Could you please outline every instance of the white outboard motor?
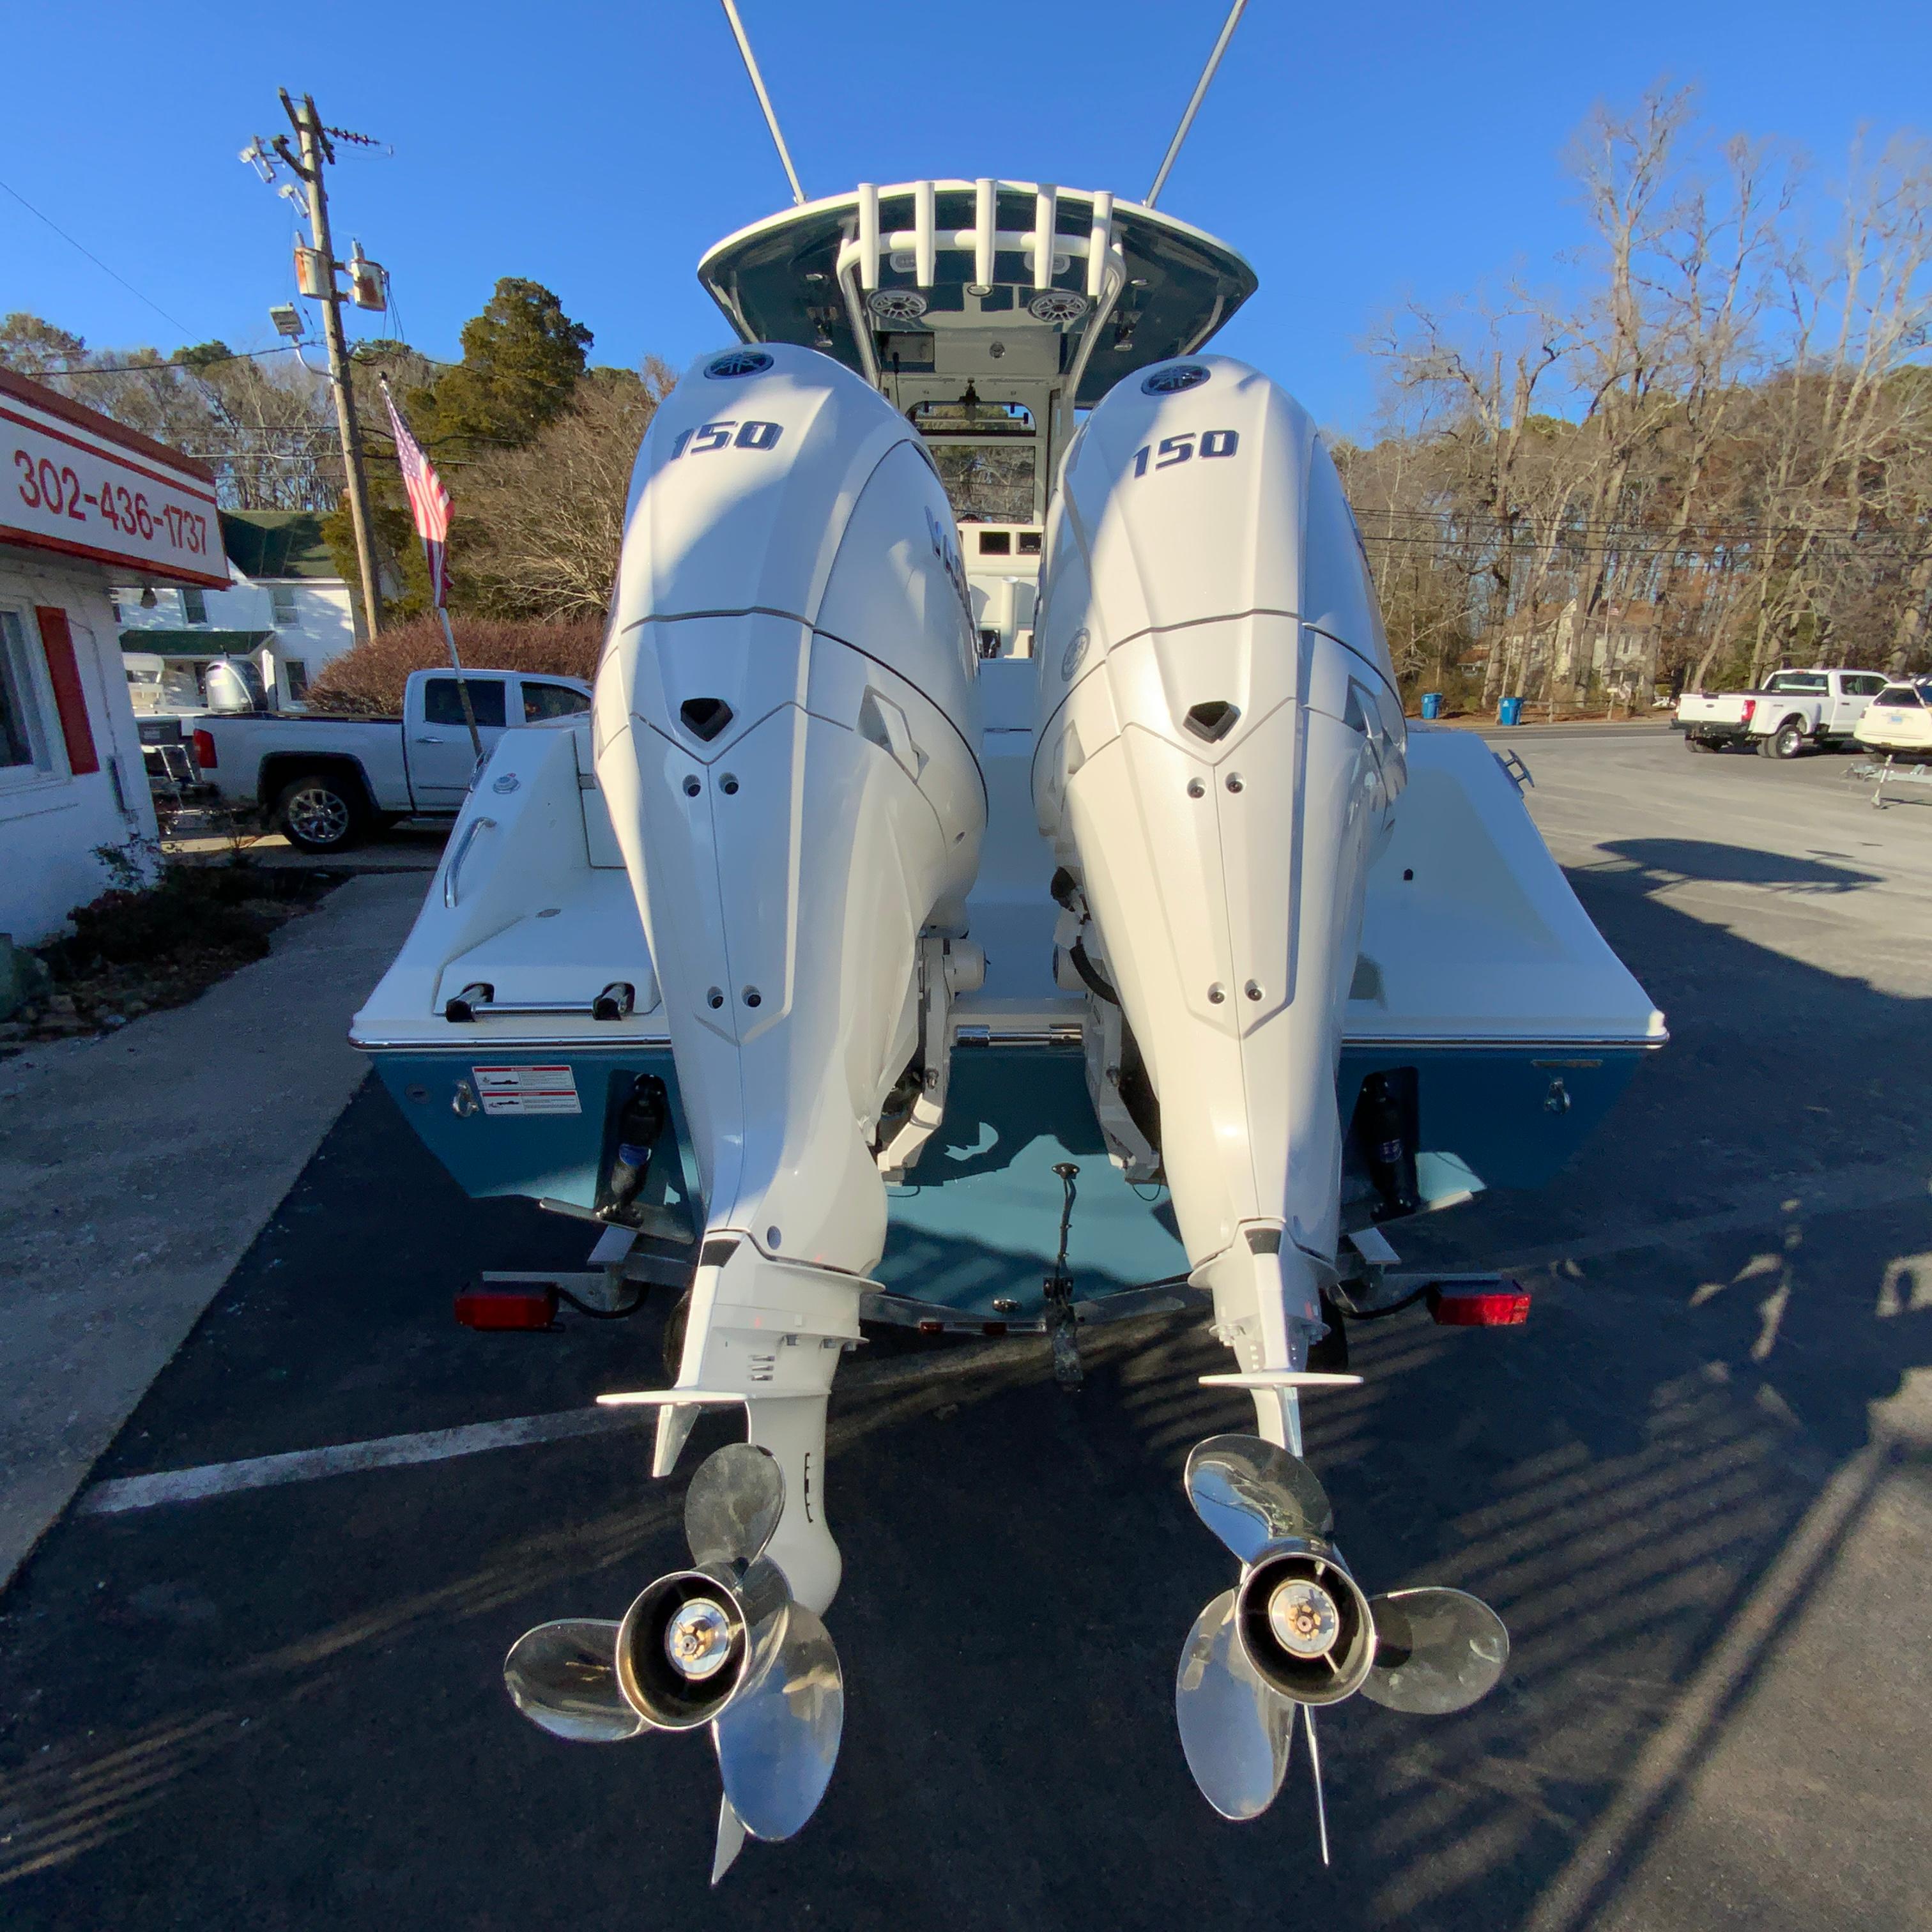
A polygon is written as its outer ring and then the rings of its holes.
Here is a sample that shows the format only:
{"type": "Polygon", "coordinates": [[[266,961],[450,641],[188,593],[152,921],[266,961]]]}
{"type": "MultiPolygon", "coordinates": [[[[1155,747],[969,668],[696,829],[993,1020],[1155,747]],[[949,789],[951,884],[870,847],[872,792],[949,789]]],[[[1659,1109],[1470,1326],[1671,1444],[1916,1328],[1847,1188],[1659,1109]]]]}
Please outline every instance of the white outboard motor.
{"type": "Polygon", "coordinates": [[[1335,1274],[1342,1137],[1336,1087],[1345,1006],[1358,952],[1366,874],[1405,778],[1405,724],[1361,544],[1334,467],[1306,413],[1264,376],[1226,357],[1171,361],[1123,382],[1094,410],[1068,452],[1052,533],[1040,646],[1041,721],[1034,782],[1040,825],[1072,880],[1060,938],[1098,998],[1114,991],[1158,1102],[1159,1150],[1195,1281],[1212,1289],[1217,1333],[1238,1355],[1237,1384],[1252,1389],[1261,1435],[1297,1454],[1308,1346],[1322,1333],[1320,1289],[1335,1274]]]}
{"type": "Polygon", "coordinates": [[[655,1473],[668,1473],[699,1406],[745,1402],[750,1442],[769,1452],[784,1478],[781,1516],[768,1547],[797,1602],[822,1611],[838,1587],[840,1558],[826,1524],[823,1466],[826,1394],[886,1236],[884,1173],[902,1171],[938,1121],[946,1086],[946,1011],[950,992],[974,983],[973,950],[959,944],[986,810],[978,752],[974,634],[950,506],[935,471],[908,423],[877,392],[826,356],[777,344],[703,358],[659,406],[634,468],[611,632],[596,683],[596,764],[662,983],[683,1114],[694,1144],[706,1218],[676,1388],[641,1398],[661,1404],[655,1473]]]}

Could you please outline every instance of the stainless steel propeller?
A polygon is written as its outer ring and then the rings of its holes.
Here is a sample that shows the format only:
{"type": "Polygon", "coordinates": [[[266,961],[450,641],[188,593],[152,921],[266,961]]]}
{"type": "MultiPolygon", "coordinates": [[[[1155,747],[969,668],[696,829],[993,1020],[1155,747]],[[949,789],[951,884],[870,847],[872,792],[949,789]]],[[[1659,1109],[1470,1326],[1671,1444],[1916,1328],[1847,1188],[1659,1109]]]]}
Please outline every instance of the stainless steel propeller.
{"type": "Polygon", "coordinates": [[[1478,1598],[1451,1588],[1419,1588],[1366,1598],[1333,1544],[1334,1510],[1318,1479],[1302,1460],[1254,1436],[1232,1433],[1204,1440],[1190,1454],[1184,1481],[1195,1512],[1243,1565],[1238,1586],[1215,1598],[1197,1618],[1183,1650],[1176,1689],[1177,1720],[1190,1769],[1202,1793],[1220,1814],[1238,1821],[1260,1816],[1277,1796],[1288,1767],[1298,1707],[1306,1730],[1324,1864],[1330,1856],[1314,1710],[1360,1693],[1385,1707],[1416,1714],[1447,1714],[1474,1703],[1498,1682],[1508,1657],[1508,1635],[1499,1617],[1478,1598]]]}
{"type": "Polygon", "coordinates": [[[519,1710],[538,1726],[572,1742],[620,1742],[656,1730],[710,1730],[724,1785],[712,1880],[716,1884],[735,1858],[747,1834],[768,1840],[790,1838],[807,1822],[826,1790],[836,1759],[843,1720],[843,1678],[833,1643],[818,1615],[793,1598],[782,1571],[763,1553],[778,1527],[784,1504],[783,1473],[766,1451],[747,1443],[720,1448],[694,1474],[686,1500],[685,1525],[693,1567],[658,1579],[639,1594],[621,1621],[577,1618],[544,1623],[525,1633],[511,1648],[504,1666],[505,1683],[519,1710]]]}

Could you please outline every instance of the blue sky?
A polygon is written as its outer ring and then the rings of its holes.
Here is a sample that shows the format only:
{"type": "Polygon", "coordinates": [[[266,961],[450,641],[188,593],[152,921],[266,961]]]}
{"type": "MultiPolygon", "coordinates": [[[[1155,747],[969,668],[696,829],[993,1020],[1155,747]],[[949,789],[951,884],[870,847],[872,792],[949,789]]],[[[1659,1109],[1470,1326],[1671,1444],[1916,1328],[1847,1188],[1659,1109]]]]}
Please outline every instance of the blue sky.
{"type": "MultiPolygon", "coordinates": [[[[543,280],[596,335],[596,360],[632,363],[652,351],[680,365],[727,334],[691,272],[706,245],[790,198],[716,0],[549,0],[544,6],[336,0],[321,10],[217,3],[172,9],[101,0],[85,12],[14,0],[4,30],[14,80],[0,122],[0,177],[182,324],[175,327],[0,193],[0,310],[33,309],[104,346],[224,338],[238,348],[271,343],[266,308],[291,296],[286,209],[235,158],[251,133],[284,128],[276,86],[314,92],[327,120],[393,142],[394,156],[349,153],[332,178],[340,248],[354,235],[392,269],[400,314],[417,346],[445,357],[501,274],[543,280]]],[[[1520,266],[1542,278],[1581,236],[1559,161],[1566,138],[1596,100],[1626,105],[1660,76],[1697,84],[1712,125],[1798,142],[1831,175],[1862,124],[1886,134],[1924,122],[1932,72],[1932,7],[1872,0],[1849,14],[1784,0],[1627,0],[1616,8],[1391,1],[1358,11],[1254,0],[1161,204],[1246,253],[1261,274],[1260,293],[1216,345],[1262,364],[1331,425],[1359,433],[1371,418],[1374,373],[1360,344],[1377,318],[1409,296],[1436,302],[1520,266]]],[[[994,175],[1143,194],[1224,10],[1222,0],[1052,7],[1031,0],[902,6],[740,0],[808,194],[931,175],[994,175]]]]}

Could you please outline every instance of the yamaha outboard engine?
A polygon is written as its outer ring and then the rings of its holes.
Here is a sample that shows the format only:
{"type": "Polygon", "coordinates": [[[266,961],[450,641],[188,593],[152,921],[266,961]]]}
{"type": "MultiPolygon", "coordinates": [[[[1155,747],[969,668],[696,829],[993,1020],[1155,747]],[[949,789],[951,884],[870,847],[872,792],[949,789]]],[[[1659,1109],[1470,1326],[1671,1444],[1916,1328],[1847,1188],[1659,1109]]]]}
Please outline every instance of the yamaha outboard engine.
{"type": "Polygon", "coordinates": [[[611,628],[596,683],[592,725],[596,768],[662,987],[682,1115],[694,1145],[705,1216],[676,1386],[627,1397],[660,1408],[654,1474],[668,1474],[700,1408],[743,1404],[749,1442],[705,1464],[686,1513],[694,1564],[650,1586],[622,1624],[578,1619],[538,1627],[512,1650],[506,1676],[525,1714],[560,1734],[602,1741],[709,1724],[724,1777],[716,1876],[745,1835],[788,1837],[816,1806],[836,1753],[843,1694],[836,1654],[819,1618],[838,1586],[841,1559],[827,1525],[824,1451],[827,1394],[886,1237],[885,1174],[903,1172],[938,1122],[946,1091],[950,995],[976,982],[976,955],[961,942],[986,809],[977,751],[975,638],[950,509],[934,468],[904,418],[859,378],[812,350],[773,344],[703,358],[660,405],[635,466],[611,628]]]}
{"type": "Polygon", "coordinates": [[[1343,1132],[1336,1088],[1344,1016],[1359,944],[1366,878],[1406,778],[1403,718],[1365,557],[1338,476],[1307,415],[1264,376],[1226,358],[1170,362],[1119,385],[1095,410],[1070,452],[1050,544],[1034,788],[1040,823],[1064,869],[1063,938],[1094,998],[1117,1000],[1157,1100],[1158,1150],[1195,1282],[1212,1290],[1216,1334],[1236,1354],[1238,1371],[1203,1379],[1250,1392],[1259,1435],[1211,1437],[1190,1456],[1185,1487],[1197,1512],[1242,1565],[1238,1583],[1205,1606],[1187,1636],[1176,1682],[1176,1717],[1190,1768],[1208,1802],[1230,1819],[1258,1816],[1280,1791],[1299,1716],[1314,1780],[1324,1862],[1328,1844],[1314,1711],[1359,1693],[1399,1711],[1450,1712],[1486,1695],[1503,1671],[1508,1635],[1493,1610],[1466,1592],[1435,1586],[1366,1598],[1334,1544],[1334,1511],[1300,1451],[1299,1389],[1340,1377],[1309,1372],[1308,1348],[1323,1332],[1322,1288],[1336,1279],[1343,1132]]]}

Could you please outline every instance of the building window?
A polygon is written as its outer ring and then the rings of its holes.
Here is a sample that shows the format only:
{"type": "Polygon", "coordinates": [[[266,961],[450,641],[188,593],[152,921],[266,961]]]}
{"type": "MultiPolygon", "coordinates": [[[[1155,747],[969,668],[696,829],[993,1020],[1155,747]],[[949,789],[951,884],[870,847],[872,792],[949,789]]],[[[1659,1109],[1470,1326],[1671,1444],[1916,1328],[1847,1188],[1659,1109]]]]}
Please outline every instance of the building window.
{"type": "Polygon", "coordinates": [[[184,622],[190,626],[206,626],[208,621],[205,592],[199,587],[184,587],[181,592],[184,622]]]}
{"type": "Polygon", "coordinates": [[[271,587],[272,610],[272,623],[278,629],[302,628],[295,589],[291,586],[276,585],[271,587]]]}
{"type": "Polygon", "coordinates": [[[0,608],[0,785],[28,781],[50,773],[53,769],[50,743],[25,622],[19,612],[0,608]]]}
{"type": "Polygon", "coordinates": [[[290,658],[284,660],[284,669],[290,703],[298,704],[305,700],[308,688],[306,664],[303,659],[290,658]]]}

